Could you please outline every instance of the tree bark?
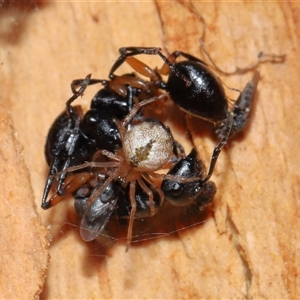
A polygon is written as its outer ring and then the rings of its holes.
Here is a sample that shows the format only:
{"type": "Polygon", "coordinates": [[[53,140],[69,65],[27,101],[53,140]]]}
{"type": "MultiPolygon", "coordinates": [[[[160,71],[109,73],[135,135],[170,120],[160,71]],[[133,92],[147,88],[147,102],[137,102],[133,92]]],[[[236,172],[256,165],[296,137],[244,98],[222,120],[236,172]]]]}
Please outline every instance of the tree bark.
{"type": "MultiPolygon", "coordinates": [[[[208,3],[158,2],[69,2],[65,3],[51,2],[39,3],[34,10],[18,5],[3,9],[0,14],[1,102],[1,142],[3,198],[0,204],[1,273],[0,298],[35,298],[39,292],[45,275],[48,276],[40,299],[67,298],[256,298],[300,298],[299,267],[300,263],[299,172],[300,153],[296,144],[300,137],[299,106],[299,35],[300,29],[298,19],[300,7],[298,3],[279,3],[229,2],[212,1],[208,3]],[[203,35],[202,17],[206,21],[204,47],[218,67],[227,72],[256,64],[258,53],[286,55],[286,62],[274,63],[268,61],[259,65],[260,77],[256,99],[249,124],[244,132],[230,141],[220,156],[212,180],[217,184],[218,192],[204,222],[177,232],[171,235],[134,245],[126,253],[124,243],[118,242],[106,251],[95,242],[87,244],[80,240],[77,220],[71,199],[47,211],[40,209],[40,201],[48,170],[43,153],[47,133],[54,119],[64,108],[65,102],[72,95],[69,86],[73,79],[82,78],[91,73],[94,78],[107,78],[108,72],[118,55],[118,48],[126,46],[160,46],[165,53],[182,50],[211,63],[201,49],[199,40],[203,35]],[[52,239],[50,249],[51,259],[47,273],[47,231],[40,225],[39,216],[45,227],[51,226],[52,239]]],[[[168,104],[174,114],[169,120],[175,136],[190,149],[189,134],[206,167],[209,163],[212,151],[217,139],[210,126],[201,121],[184,115],[168,104]]],[[[223,73],[216,72],[224,84],[229,98],[235,99],[239,96],[230,87],[242,90],[254,74],[252,69],[248,72],[227,76],[223,73]]],[[[88,87],[80,103],[87,110],[91,98],[100,86],[88,87]]],[[[161,58],[149,56],[140,58],[152,67],[162,66],[161,58]]],[[[161,216],[161,222],[175,222],[167,214],[161,216]]],[[[129,66],[123,66],[122,72],[132,72],[129,66]]]]}

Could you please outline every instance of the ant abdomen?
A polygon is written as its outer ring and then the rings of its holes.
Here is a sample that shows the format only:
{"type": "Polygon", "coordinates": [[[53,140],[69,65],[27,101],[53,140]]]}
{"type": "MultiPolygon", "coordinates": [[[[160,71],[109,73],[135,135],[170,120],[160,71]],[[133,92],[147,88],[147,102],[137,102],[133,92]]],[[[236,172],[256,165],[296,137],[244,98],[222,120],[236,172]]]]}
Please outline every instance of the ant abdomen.
{"type": "Polygon", "coordinates": [[[204,119],[215,124],[220,121],[222,121],[227,117],[228,111],[228,107],[227,100],[223,86],[218,77],[211,72],[203,63],[194,61],[184,61],[176,63],[176,69],[186,78],[189,83],[189,85],[172,71],[171,70],[166,85],[166,90],[175,104],[177,104],[180,109],[193,116],[204,119]]]}

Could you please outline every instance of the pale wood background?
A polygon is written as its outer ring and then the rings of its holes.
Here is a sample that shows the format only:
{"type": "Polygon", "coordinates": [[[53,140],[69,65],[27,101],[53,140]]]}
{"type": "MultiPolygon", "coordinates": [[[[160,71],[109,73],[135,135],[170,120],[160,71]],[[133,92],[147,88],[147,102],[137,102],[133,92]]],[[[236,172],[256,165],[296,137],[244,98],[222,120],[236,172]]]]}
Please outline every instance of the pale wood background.
{"type": "MultiPolygon", "coordinates": [[[[213,179],[219,188],[210,216],[204,224],[178,233],[175,238],[162,238],[137,247],[132,247],[126,254],[124,244],[117,243],[107,252],[81,242],[76,225],[67,227],[65,222],[75,222],[69,212],[72,208],[71,200],[48,211],[42,211],[39,206],[47,169],[43,154],[43,149],[48,129],[70,95],[70,80],[92,73],[94,77],[106,78],[110,67],[118,55],[117,48],[124,46],[159,46],[169,52],[179,49],[201,57],[199,39],[202,34],[201,22],[188,3],[151,1],[125,2],[69,2],[47,2],[34,10],[21,9],[14,11],[5,9],[0,15],[1,149],[1,182],[3,186],[0,214],[0,298],[36,298],[42,287],[43,277],[48,274],[41,299],[78,298],[250,298],[300,298],[299,267],[300,263],[299,168],[299,98],[300,94],[299,81],[300,70],[299,55],[299,21],[300,5],[296,3],[208,2],[194,2],[194,9],[205,18],[207,26],[205,45],[212,58],[222,69],[229,71],[255,63],[257,54],[262,52],[288,55],[284,64],[260,64],[261,78],[252,119],[245,133],[232,141],[220,157],[213,179]],[[52,225],[53,240],[49,249],[51,256],[48,273],[46,269],[48,257],[46,232],[40,224],[39,216],[45,226],[52,225]]],[[[208,164],[215,140],[198,129],[203,123],[188,118],[187,122],[202,159],[208,164]]],[[[219,75],[228,86],[242,89],[253,73],[226,77],[219,75]]],[[[86,92],[82,102],[87,107],[96,87],[86,92]]],[[[161,65],[161,60],[148,56],[145,60],[152,66],[161,65]]]]}

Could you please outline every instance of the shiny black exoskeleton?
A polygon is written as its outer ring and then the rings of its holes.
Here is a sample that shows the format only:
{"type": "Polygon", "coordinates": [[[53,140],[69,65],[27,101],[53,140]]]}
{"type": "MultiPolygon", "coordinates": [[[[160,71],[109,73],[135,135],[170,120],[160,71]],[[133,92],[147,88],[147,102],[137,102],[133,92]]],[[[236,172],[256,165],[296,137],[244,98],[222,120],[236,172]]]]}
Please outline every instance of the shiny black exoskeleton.
{"type": "MultiPolygon", "coordinates": [[[[233,106],[229,111],[228,102],[223,87],[220,81],[203,61],[187,53],[180,51],[174,51],[168,58],[162,53],[160,48],[152,47],[127,47],[118,49],[121,55],[112,67],[109,74],[110,79],[114,78],[114,73],[125,61],[133,67],[135,71],[149,78],[151,83],[166,91],[175,104],[184,111],[191,115],[208,121],[214,124],[221,139],[217,146],[214,149],[209,170],[205,180],[210,178],[214,170],[215,165],[222,148],[227,142],[228,138],[244,128],[250,115],[251,109],[259,78],[259,72],[256,71],[252,79],[246,86],[233,106]],[[153,55],[159,55],[165,63],[160,70],[153,69],[133,57],[140,54],[153,55]],[[186,59],[185,61],[175,62],[179,55],[186,59]],[[166,82],[161,79],[161,75],[169,75],[166,82]]],[[[163,97],[161,96],[155,98],[139,104],[139,107],[163,97]]]]}
{"type": "MultiPolygon", "coordinates": [[[[100,195],[91,201],[92,196],[104,183],[106,179],[98,181],[96,185],[91,184],[92,181],[88,182],[79,188],[74,194],[76,211],[81,217],[80,233],[83,240],[88,242],[94,240],[98,235],[102,233],[113,214],[119,219],[130,219],[130,216],[132,208],[130,198],[130,193],[128,185],[124,188],[119,181],[114,181],[110,182],[100,195]]],[[[163,180],[160,188],[164,195],[166,201],[175,206],[187,207],[191,204],[195,205],[201,210],[211,203],[217,191],[215,183],[211,181],[203,181],[205,169],[203,164],[198,158],[197,152],[193,149],[190,154],[180,160],[169,170],[168,175],[172,176],[176,176],[176,181],[169,179],[163,180]],[[185,180],[181,183],[177,178],[191,179],[192,181],[185,180]]],[[[136,212],[133,218],[138,219],[151,217],[151,204],[149,200],[149,195],[137,184],[135,190],[135,198],[136,212]]],[[[162,203],[158,192],[148,184],[147,186],[153,192],[155,209],[158,213],[162,203]]]]}
{"type": "Polygon", "coordinates": [[[83,218],[81,219],[80,234],[84,241],[91,241],[95,239],[104,229],[115,210],[119,200],[124,198],[125,196],[124,192],[121,186],[116,182],[111,182],[97,198],[91,203],[88,202],[93,193],[102,183],[101,180],[96,186],[92,186],[90,182],[87,183],[82,186],[74,193],[75,203],[74,203],[77,214],[83,218]]]}
{"type": "MultiPolygon", "coordinates": [[[[109,184],[99,196],[90,204],[89,201],[93,194],[103,183],[101,180],[96,186],[92,186],[90,181],[82,186],[74,193],[75,203],[75,209],[78,215],[82,217],[80,227],[80,234],[83,240],[88,242],[94,240],[98,235],[102,233],[113,214],[115,215],[117,219],[129,219],[131,208],[129,196],[129,188],[123,188],[121,184],[117,181],[110,182],[109,184]]],[[[143,218],[151,216],[150,209],[150,205],[148,196],[141,187],[137,184],[135,198],[136,200],[137,210],[134,218],[143,218]]],[[[156,210],[161,205],[159,196],[153,189],[154,199],[156,210]]]]}
{"type": "Polygon", "coordinates": [[[205,175],[204,173],[205,169],[203,163],[199,159],[196,150],[192,148],[192,151],[184,158],[179,161],[170,169],[168,173],[174,176],[178,176],[186,178],[199,178],[199,180],[188,182],[180,182],[167,179],[163,180],[161,187],[164,192],[165,200],[175,206],[185,206],[191,204],[193,201],[198,207],[203,207],[211,203],[213,199],[216,192],[216,187],[214,182],[210,181],[204,181],[205,175]]]}
{"type": "Polygon", "coordinates": [[[176,69],[182,75],[178,77],[175,72],[170,72],[168,79],[165,86],[165,89],[169,94],[174,103],[187,113],[193,116],[204,119],[213,123],[217,123],[222,121],[227,118],[228,110],[228,105],[224,89],[219,80],[209,69],[204,63],[196,61],[190,60],[176,63],[176,69]],[[187,84],[181,79],[183,75],[192,84],[187,87],[187,84]]]}
{"type": "MultiPolygon", "coordinates": [[[[125,88],[127,92],[125,96],[121,96],[110,87],[106,87],[100,90],[92,100],[90,110],[83,114],[80,106],[72,106],[73,101],[80,96],[88,85],[100,82],[102,80],[91,80],[89,75],[83,80],[75,80],[72,84],[73,95],[66,103],[67,108],[54,122],[49,132],[45,149],[45,153],[50,169],[43,196],[42,208],[48,209],[63,199],[65,193],[74,195],[76,211],[82,216],[81,225],[81,236],[86,241],[91,241],[99,235],[105,227],[112,214],[116,214],[120,218],[130,219],[129,227],[132,229],[133,218],[143,218],[152,216],[154,212],[158,211],[163,202],[164,197],[174,205],[179,206],[184,206],[194,202],[200,207],[204,207],[212,201],[216,191],[214,183],[208,181],[203,175],[203,167],[198,158],[195,149],[186,158],[181,146],[172,140],[172,134],[168,132],[173,143],[174,160],[172,160],[173,166],[166,175],[155,174],[149,169],[150,176],[165,178],[163,186],[156,186],[145,171],[131,170],[129,166],[125,167],[121,163],[113,162],[108,158],[111,157],[118,161],[120,157],[114,154],[122,150],[123,136],[131,125],[131,120],[135,117],[141,122],[150,122],[137,114],[131,115],[134,98],[139,96],[140,90],[127,85],[125,88]],[[132,116],[123,127],[121,135],[116,120],[123,121],[128,114],[132,116]],[[55,180],[57,181],[56,193],[47,201],[48,193],[55,180]],[[135,177],[128,182],[127,175],[122,175],[124,171],[136,173],[135,177]],[[179,184],[182,190],[180,195],[176,186],[172,186],[171,181],[179,184]],[[177,195],[176,199],[172,199],[166,193],[172,193],[177,195]],[[105,157],[101,154],[103,150],[107,153],[105,157]],[[152,201],[148,194],[152,194],[152,201]],[[78,92],[75,87],[79,87],[78,92]],[[141,172],[140,176],[136,172],[141,172]]],[[[158,121],[152,120],[151,122],[160,127],[166,127],[158,121]]],[[[135,82],[137,77],[130,76],[129,80],[135,82]]],[[[132,234],[128,233],[129,242],[132,234]]],[[[128,80],[121,77],[121,81],[128,80]]]]}
{"type": "Polygon", "coordinates": [[[133,92],[138,93],[137,90],[130,89],[126,97],[122,97],[110,89],[106,88],[101,89],[92,99],[90,108],[84,115],[80,106],[71,106],[71,104],[78,96],[82,95],[87,85],[97,83],[90,80],[90,75],[88,75],[85,80],[78,82],[77,80],[73,81],[71,86],[74,94],[67,102],[67,109],[56,118],[49,131],[45,147],[45,154],[46,160],[50,168],[43,195],[42,202],[42,208],[46,209],[51,207],[51,202],[47,202],[47,198],[51,187],[53,183],[55,174],[62,172],[58,177],[57,191],[60,196],[64,194],[63,184],[68,173],[63,171],[70,167],[82,164],[87,161],[92,161],[94,155],[98,150],[103,149],[114,152],[121,147],[121,140],[118,126],[115,120],[124,118],[132,108],[133,98],[133,92]],[[75,89],[76,84],[80,86],[78,93],[75,89]]]}

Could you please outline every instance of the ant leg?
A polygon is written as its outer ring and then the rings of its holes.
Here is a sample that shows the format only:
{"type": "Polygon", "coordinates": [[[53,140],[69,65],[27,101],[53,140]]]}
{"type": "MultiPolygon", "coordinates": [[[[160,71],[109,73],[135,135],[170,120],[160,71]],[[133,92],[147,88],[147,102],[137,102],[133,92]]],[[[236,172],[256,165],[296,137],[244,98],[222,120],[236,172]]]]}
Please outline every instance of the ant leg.
{"type": "Polygon", "coordinates": [[[177,162],[181,159],[185,157],[186,157],[185,151],[184,150],[182,146],[179,142],[175,141],[173,143],[173,154],[170,158],[166,165],[163,167],[169,168],[171,167],[177,162]]]}
{"type": "Polygon", "coordinates": [[[125,61],[136,71],[140,74],[154,81],[158,81],[160,78],[156,71],[152,69],[141,61],[133,57],[126,57],[125,61]]]}
{"type": "Polygon", "coordinates": [[[128,107],[129,111],[131,111],[134,105],[134,100],[133,89],[131,85],[128,85],[127,87],[128,103],[128,107]]]}
{"type": "Polygon", "coordinates": [[[86,79],[76,79],[71,82],[71,90],[73,94],[73,95],[66,103],[67,112],[71,115],[73,116],[74,115],[73,111],[73,107],[70,105],[80,96],[82,96],[87,86],[95,84],[100,83],[105,86],[109,85],[107,80],[97,79],[91,79],[91,74],[89,74],[84,78],[86,79]],[[78,86],[80,88],[77,90],[78,86]]]}
{"type": "Polygon", "coordinates": [[[113,74],[125,61],[127,57],[132,56],[143,54],[152,55],[158,55],[158,54],[161,50],[160,48],[154,47],[153,48],[147,47],[124,47],[119,49],[120,56],[116,61],[112,67],[109,73],[109,78],[112,78],[113,74]]]}
{"type": "Polygon", "coordinates": [[[71,115],[73,116],[73,107],[70,105],[80,96],[82,96],[87,86],[100,83],[104,86],[108,86],[109,85],[109,81],[108,80],[98,79],[91,79],[91,74],[89,74],[84,78],[86,79],[76,79],[71,82],[71,90],[73,94],[73,95],[66,103],[67,112],[71,115]],[[79,90],[76,89],[79,87],[79,90]]]}
{"type": "Polygon", "coordinates": [[[213,154],[211,160],[210,167],[208,173],[206,177],[203,181],[204,182],[208,181],[212,175],[213,174],[216,163],[222,148],[225,146],[230,135],[233,123],[233,112],[229,113],[227,118],[223,121],[223,126],[221,135],[221,139],[217,146],[214,149],[213,154]]]}
{"type": "Polygon", "coordinates": [[[71,88],[73,95],[66,103],[66,106],[68,114],[74,118],[75,118],[74,115],[73,107],[70,105],[80,96],[82,96],[85,90],[89,84],[91,78],[91,74],[88,74],[84,80],[82,81],[78,80],[74,80],[71,84],[71,88]],[[79,90],[77,90],[77,87],[79,87],[79,90]]]}
{"type": "Polygon", "coordinates": [[[184,158],[186,156],[185,151],[183,147],[179,142],[175,141],[174,142],[174,150],[173,150],[175,155],[177,158],[177,160],[180,159],[184,158]]]}
{"type": "Polygon", "coordinates": [[[73,94],[75,94],[80,93],[80,89],[79,91],[75,90],[78,88],[76,87],[80,87],[84,89],[81,94],[83,93],[87,86],[99,83],[103,84],[104,86],[106,85],[108,80],[98,79],[91,79],[91,74],[88,74],[85,79],[76,79],[71,82],[71,89],[73,94]]]}
{"type": "MultiPolygon", "coordinates": [[[[176,49],[168,58],[169,62],[173,63],[174,64],[176,60],[179,56],[183,56],[185,58],[189,61],[195,61],[205,65],[207,65],[205,62],[194,56],[190,54],[177,50],[176,49]]],[[[170,68],[168,64],[164,63],[164,64],[159,71],[162,75],[168,75],[170,71],[170,68]]]]}
{"type": "MultiPolygon", "coordinates": [[[[112,67],[109,73],[109,78],[113,78],[113,73],[126,61],[128,57],[134,56],[142,54],[151,55],[157,55],[161,57],[161,58],[169,67],[178,77],[181,76],[185,82],[189,83],[189,82],[185,76],[181,75],[179,71],[178,71],[173,63],[169,61],[167,57],[161,52],[161,48],[157,47],[125,47],[119,49],[120,54],[121,54],[112,67]]],[[[141,68],[142,72],[145,72],[146,75],[145,76],[149,77],[149,74],[153,74],[151,69],[142,63],[137,63],[137,68],[141,68]]],[[[135,65],[135,62],[132,61],[133,65],[135,65]]]]}
{"type": "Polygon", "coordinates": [[[126,252],[128,251],[132,238],[132,234],[134,218],[136,211],[136,204],[135,195],[136,185],[136,181],[131,181],[133,182],[130,182],[129,194],[130,198],[131,208],[129,220],[128,230],[127,235],[127,239],[126,252]]]}

